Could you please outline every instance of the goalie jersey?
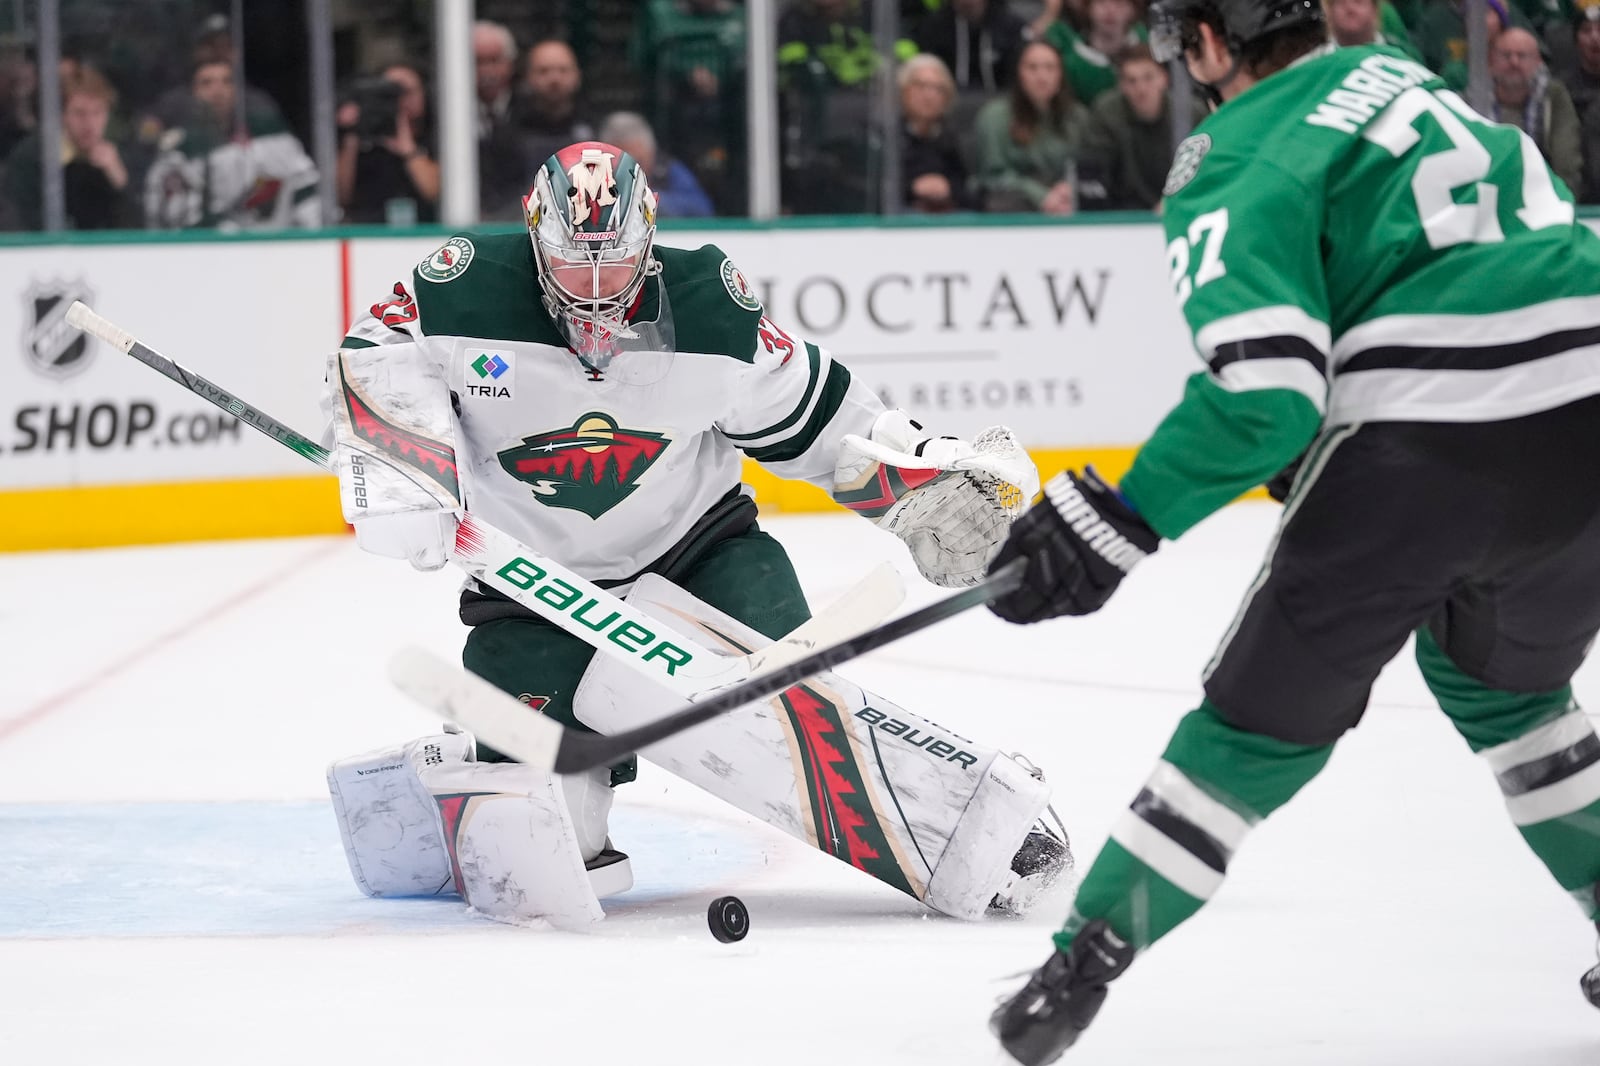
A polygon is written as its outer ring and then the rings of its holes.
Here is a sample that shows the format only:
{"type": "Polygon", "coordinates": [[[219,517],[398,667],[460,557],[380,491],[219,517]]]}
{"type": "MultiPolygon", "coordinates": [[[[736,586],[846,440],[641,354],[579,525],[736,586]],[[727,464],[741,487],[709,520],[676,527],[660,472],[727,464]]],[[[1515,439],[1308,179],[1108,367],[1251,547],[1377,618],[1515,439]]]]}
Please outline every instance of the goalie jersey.
{"type": "Polygon", "coordinates": [[[1390,48],[1366,45],[1316,53],[1226,102],[1179,147],[1166,184],[1163,214],[1171,281],[1205,368],[1139,454],[1120,487],[1164,537],[1175,537],[1239,494],[1265,482],[1302,452],[1322,427],[1379,421],[1488,422],[1533,414],[1600,392],[1600,238],[1574,218],[1573,198],[1524,132],[1480,117],[1433,73],[1390,48]]]}
{"type": "Polygon", "coordinates": [[[420,489],[405,499],[372,502],[390,510],[466,507],[490,524],[589,578],[610,584],[631,579],[683,538],[710,509],[740,488],[741,454],[760,461],[778,475],[832,487],[839,442],[844,434],[868,435],[884,406],[825,350],[772,323],[745,277],[715,245],[689,251],[655,246],[658,270],[648,278],[629,322],[645,324],[610,360],[580,360],[542,305],[530,239],[521,233],[453,236],[351,326],[328,377],[329,400],[376,455],[412,472],[420,489]]]}

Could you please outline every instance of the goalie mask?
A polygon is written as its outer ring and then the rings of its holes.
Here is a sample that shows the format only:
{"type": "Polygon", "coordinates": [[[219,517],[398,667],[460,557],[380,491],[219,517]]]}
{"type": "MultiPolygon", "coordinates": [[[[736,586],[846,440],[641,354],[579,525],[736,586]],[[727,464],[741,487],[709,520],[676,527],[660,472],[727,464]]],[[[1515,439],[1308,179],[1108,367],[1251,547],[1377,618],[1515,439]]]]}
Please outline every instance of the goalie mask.
{"type": "Polygon", "coordinates": [[[590,141],[563,148],[544,162],[523,202],[544,306],[584,365],[598,377],[620,351],[671,351],[670,320],[663,302],[652,308],[637,308],[648,276],[660,270],[651,255],[656,227],[656,199],[637,161],[613,145],[590,141]],[[640,310],[646,311],[642,321],[632,321],[640,310]]]}

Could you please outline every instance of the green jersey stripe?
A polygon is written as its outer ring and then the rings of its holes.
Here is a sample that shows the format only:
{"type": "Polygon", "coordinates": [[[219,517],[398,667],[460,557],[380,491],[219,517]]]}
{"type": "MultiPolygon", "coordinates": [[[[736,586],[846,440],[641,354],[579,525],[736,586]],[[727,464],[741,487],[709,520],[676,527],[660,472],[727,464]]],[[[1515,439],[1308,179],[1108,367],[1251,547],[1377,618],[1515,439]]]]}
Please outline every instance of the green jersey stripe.
{"type": "Polygon", "coordinates": [[[831,362],[826,381],[820,391],[820,398],[806,421],[797,433],[782,442],[757,448],[742,448],[745,454],[759,462],[768,463],[790,461],[805,453],[815,442],[840,409],[851,382],[851,373],[841,364],[831,362]]]}
{"type": "Polygon", "coordinates": [[[783,420],[757,432],[744,434],[723,431],[724,436],[742,447],[747,445],[760,446],[766,438],[772,437],[790,429],[806,415],[815,400],[818,384],[821,379],[822,351],[811,342],[804,342],[808,361],[809,377],[800,402],[783,420]]]}
{"type": "Polygon", "coordinates": [[[377,346],[376,342],[353,336],[346,336],[341,343],[340,347],[343,349],[357,349],[377,346]]]}

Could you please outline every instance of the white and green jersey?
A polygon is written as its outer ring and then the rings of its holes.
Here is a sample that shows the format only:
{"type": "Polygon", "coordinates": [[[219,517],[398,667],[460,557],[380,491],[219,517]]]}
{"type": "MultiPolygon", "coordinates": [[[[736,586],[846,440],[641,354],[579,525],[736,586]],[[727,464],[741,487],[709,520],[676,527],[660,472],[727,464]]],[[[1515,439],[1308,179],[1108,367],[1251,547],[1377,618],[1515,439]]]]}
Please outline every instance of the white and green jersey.
{"type": "Polygon", "coordinates": [[[339,364],[356,368],[361,384],[330,380],[330,399],[375,446],[428,466],[440,499],[453,494],[486,522],[595,581],[630,579],[681,539],[710,508],[741,485],[741,454],[755,458],[778,474],[832,488],[840,437],[848,433],[867,435],[884,406],[824,350],[771,322],[745,278],[717,247],[654,250],[661,272],[647,280],[634,317],[654,320],[664,288],[675,335],[673,356],[622,352],[605,374],[586,372],[542,306],[529,237],[519,234],[454,236],[352,325],[339,364]]]}
{"type": "Polygon", "coordinates": [[[1218,109],[1180,146],[1167,182],[1163,209],[1171,280],[1206,369],[1138,456],[1122,488],[1161,533],[1173,537],[1237,494],[1266,480],[1302,450],[1320,426],[1375,421],[1489,422],[1546,410],[1600,391],[1600,238],[1575,221],[1572,195],[1553,174],[1526,133],[1479,117],[1437,76],[1390,47],[1370,46],[1323,50],[1250,88],[1218,109]]]}

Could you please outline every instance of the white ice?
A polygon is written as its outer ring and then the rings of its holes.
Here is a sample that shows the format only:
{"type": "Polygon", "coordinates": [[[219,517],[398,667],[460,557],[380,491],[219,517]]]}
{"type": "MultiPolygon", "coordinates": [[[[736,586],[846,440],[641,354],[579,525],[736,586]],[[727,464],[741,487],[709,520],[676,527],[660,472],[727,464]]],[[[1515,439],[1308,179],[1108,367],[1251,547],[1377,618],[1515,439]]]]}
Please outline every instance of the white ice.
{"type": "MultiPolygon", "coordinates": [[[[649,767],[618,796],[615,842],[631,853],[639,885],[590,936],[513,928],[470,917],[456,901],[367,901],[350,883],[321,777],[330,759],[422,735],[437,723],[387,688],[382,668],[391,649],[417,640],[453,653],[464,633],[453,615],[456,577],[362,556],[345,537],[0,556],[0,1064],[426,1063],[987,1064],[1002,1061],[984,1025],[992,1004],[1045,956],[1065,903],[1023,921],[952,922],[649,767]],[[707,902],[732,892],[749,904],[753,928],[742,944],[720,945],[706,931],[707,902]]],[[[1237,1066],[1593,1066],[1600,1061],[1600,1014],[1581,1000],[1575,978],[1595,960],[1593,930],[1525,848],[1505,816],[1493,779],[1431,706],[1408,652],[1379,680],[1366,722],[1342,743],[1324,774],[1250,839],[1217,899],[1116,982],[1104,1012],[1066,1064],[1237,1066]]],[[[849,675],[970,737],[1025,752],[1046,769],[1084,869],[1199,691],[1197,677],[1256,568],[1277,512],[1266,503],[1234,506],[1150,560],[1099,616],[1016,629],[976,611],[856,663],[849,675]]],[[[880,557],[911,571],[896,542],[850,516],[776,518],[765,524],[789,546],[813,601],[826,600],[880,557]]],[[[1592,665],[1578,685],[1600,704],[1592,665]]],[[[938,594],[912,577],[915,603],[938,594]]]]}

